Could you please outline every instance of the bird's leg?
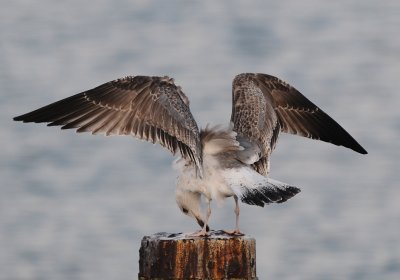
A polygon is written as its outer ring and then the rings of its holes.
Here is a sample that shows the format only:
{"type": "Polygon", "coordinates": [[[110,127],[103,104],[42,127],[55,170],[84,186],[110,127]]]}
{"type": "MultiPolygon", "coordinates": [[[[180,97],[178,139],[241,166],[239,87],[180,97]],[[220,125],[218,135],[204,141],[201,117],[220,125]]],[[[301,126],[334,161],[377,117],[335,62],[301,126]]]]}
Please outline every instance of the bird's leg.
{"type": "Polygon", "coordinates": [[[239,229],[239,218],[240,210],[238,200],[238,198],[235,194],[234,196],[235,203],[235,207],[234,211],[236,219],[235,222],[235,232],[240,232],[239,229]]]}
{"type": "Polygon", "coordinates": [[[232,231],[224,231],[227,233],[231,235],[235,235],[240,236],[244,235],[239,229],[239,218],[240,210],[238,201],[238,197],[235,195],[234,194],[235,205],[234,214],[235,212],[236,220],[236,225],[234,230],[232,231]]]}
{"type": "Polygon", "coordinates": [[[208,207],[205,222],[203,227],[200,231],[187,235],[190,237],[204,237],[209,235],[209,232],[208,234],[207,229],[209,218],[211,214],[211,199],[208,199],[208,207]]]}

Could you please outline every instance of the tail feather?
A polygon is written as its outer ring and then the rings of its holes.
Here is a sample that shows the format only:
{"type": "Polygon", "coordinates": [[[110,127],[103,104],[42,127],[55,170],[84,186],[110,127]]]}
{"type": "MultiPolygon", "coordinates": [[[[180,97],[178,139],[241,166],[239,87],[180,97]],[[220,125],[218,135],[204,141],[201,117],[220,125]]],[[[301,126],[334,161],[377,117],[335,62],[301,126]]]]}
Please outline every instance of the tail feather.
{"type": "Polygon", "coordinates": [[[286,201],[300,192],[300,188],[265,177],[249,168],[242,168],[239,170],[226,172],[226,178],[234,192],[244,203],[264,207],[265,204],[274,203],[281,203],[286,201]]]}
{"type": "Polygon", "coordinates": [[[274,203],[281,203],[286,201],[291,198],[295,195],[300,192],[300,189],[296,187],[287,185],[283,186],[271,186],[262,186],[255,188],[241,187],[239,190],[238,196],[241,200],[243,202],[250,205],[255,205],[259,206],[264,207],[265,204],[274,203]]]}

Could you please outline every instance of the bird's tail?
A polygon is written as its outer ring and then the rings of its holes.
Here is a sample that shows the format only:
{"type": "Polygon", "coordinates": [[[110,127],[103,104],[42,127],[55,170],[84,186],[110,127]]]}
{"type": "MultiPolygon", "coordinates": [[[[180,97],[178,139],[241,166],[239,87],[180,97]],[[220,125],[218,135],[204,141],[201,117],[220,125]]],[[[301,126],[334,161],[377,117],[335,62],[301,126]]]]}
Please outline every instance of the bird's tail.
{"type": "Polygon", "coordinates": [[[300,192],[300,189],[294,186],[272,179],[265,177],[258,173],[252,170],[241,170],[245,172],[240,172],[242,175],[240,180],[232,180],[230,184],[236,196],[238,196],[241,200],[243,202],[247,204],[261,206],[262,208],[265,204],[274,203],[281,203],[286,201],[294,196],[300,192]]]}

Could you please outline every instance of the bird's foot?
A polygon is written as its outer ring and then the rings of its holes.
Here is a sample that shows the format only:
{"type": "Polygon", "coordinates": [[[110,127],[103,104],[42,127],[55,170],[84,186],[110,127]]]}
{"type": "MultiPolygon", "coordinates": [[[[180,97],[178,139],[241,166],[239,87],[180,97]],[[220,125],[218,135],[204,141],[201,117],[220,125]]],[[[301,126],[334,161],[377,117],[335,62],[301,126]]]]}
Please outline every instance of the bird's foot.
{"type": "Polygon", "coordinates": [[[236,229],[234,230],[223,230],[223,232],[229,235],[234,236],[242,236],[246,235],[239,230],[240,229],[236,229]]]}
{"type": "Polygon", "coordinates": [[[204,229],[191,233],[187,234],[186,237],[208,237],[210,235],[209,232],[208,232],[204,229]]]}

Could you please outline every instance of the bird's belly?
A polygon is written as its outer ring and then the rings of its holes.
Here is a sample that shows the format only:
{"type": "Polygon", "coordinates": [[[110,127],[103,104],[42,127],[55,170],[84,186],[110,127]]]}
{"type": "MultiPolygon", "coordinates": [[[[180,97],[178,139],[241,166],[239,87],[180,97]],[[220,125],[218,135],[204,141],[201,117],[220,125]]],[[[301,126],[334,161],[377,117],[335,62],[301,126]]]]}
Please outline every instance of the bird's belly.
{"type": "Polygon", "coordinates": [[[209,157],[205,157],[204,162],[203,178],[200,178],[196,173],[195,167],[191,165],[183,166],[181,167],[181,171],[179,175],[177,184],[177,188],[187,191],[195,192],[200,193],[210,200],[222,201],[224,198],[229,197],[235,195],[232,189],[226,180],[220,167],[217,162],[213,159],[209,157]]]}
{"type": "Polygon", "coordinates": [[[227,183],[225,179],[221,174],[220,170],[215,169],[211,169],[210,172],[207,172],[208,177],[205,177],[204,181],[204,186],[206,187],[206,191],[209,197],[213,200],[215,200],[221,202],[224,198],[229,197],[234,195],[234,193],[232,189],[227,183]]]}

